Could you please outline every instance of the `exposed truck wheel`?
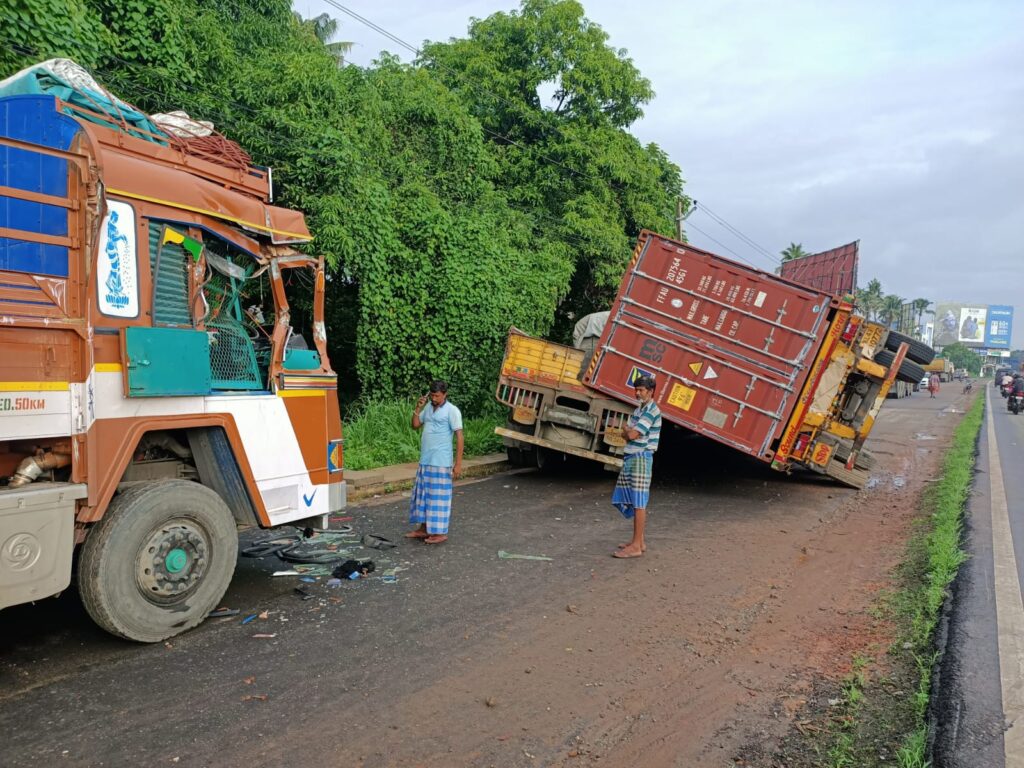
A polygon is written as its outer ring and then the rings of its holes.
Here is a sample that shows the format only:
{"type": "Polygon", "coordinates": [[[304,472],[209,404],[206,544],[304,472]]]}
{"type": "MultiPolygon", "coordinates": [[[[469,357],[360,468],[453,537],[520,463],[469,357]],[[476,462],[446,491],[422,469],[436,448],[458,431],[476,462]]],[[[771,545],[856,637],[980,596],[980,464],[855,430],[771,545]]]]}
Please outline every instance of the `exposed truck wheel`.
{"type": "Polygon", "coordinates": [[[926,365],[932,362],[936,354],[934,349],[921,341],[900,333],[891,330],[885,341],[885,348],[894,352],[898,351],[899,346],[905,341],[908,345],[908,351],[905,358],[921,365],[926,365]]]}
{"type": "MultiPolygon", "coordinates": [[[[524,449],[521,444],[516,445],[506,445],[506,453],[509,464],[514,467],[532,466],[533,459],[530,451],[524,449]]],[[[515,422],[509,420],[505,423],[507,429],[521,432],[525,432],[525,428],[515,422]]]]}
{"type": "Polygon", "coordinates": [[[238,541],[235,523],[229,508],[217,493],[193,481],[174,480],[133,487],[115,498],[102,519],[91,530],[82,550],[78,578],[82,602],[95,622],[110,633],[137,642],[157,642],[197,626],[220,601],[230,583],[237,560],[238,541]]]}
{"type": "MultiPolygon", "coordinates": [[[[897,378],[909,383],[916,383],[921,381],[925,377],[926,373],[924,369],[916,363],[908,359],[904,359],[897,373],[897,378]]],[[[888,350],[880,350],[874,354],[874,361],[879,364],[888,368],[891,366],[895,359],[895,353],[888,350]]]]}

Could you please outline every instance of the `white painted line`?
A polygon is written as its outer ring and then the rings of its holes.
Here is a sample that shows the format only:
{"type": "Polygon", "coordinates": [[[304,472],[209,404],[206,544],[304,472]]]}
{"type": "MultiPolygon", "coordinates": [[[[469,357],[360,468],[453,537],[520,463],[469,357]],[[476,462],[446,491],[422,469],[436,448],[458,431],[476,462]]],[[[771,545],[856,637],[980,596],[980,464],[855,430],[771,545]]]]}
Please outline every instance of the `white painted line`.
{"type": "Polygon", "coordinates": [[[989,448],[989,464],[996,612],[1003,713],[1008,729],[1004,734],[1005,768],[1024,768],[1024,609],[1009,519],[1008,507],[995,433],[992,396],[989,390],[987,397],[987,436],[989,448]]]}

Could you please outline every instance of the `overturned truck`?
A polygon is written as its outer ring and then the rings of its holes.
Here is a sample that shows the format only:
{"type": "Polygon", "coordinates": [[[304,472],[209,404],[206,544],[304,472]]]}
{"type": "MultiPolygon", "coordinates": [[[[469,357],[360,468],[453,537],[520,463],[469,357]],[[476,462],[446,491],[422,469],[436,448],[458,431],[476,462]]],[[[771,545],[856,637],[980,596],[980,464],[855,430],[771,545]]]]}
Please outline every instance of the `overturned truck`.
{"type": "Polygon", "coordinates": [[[799,466],[857,488],[864,486],[875,459],[863,448],[894,381],[917,382],[934,356],[932,348],[855,314],[853,305],[843,298],[770,274],[645,230],[640,236],[634,254],[590,361],[584,366],[587,351],[532,338],[514,329],[510,332],[496,397],[509,408],[509,425],[500,429],[512,461],[544,463],[558,453],[584,457],[614,466],[621,463],[624,421],[635,404],[633,385],[640,375],[654,375],[658,383],[656,399],[665,419],[785,471],[799,466]]]}

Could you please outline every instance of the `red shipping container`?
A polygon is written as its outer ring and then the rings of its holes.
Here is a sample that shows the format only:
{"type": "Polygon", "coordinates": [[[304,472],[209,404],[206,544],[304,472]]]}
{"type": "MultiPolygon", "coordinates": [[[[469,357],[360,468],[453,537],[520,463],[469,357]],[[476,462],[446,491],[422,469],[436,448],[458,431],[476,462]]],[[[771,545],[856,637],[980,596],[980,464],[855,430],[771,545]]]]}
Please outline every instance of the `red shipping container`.
{"type": "Polygon", "coordinates": [[[639,374],[653,374],[657,382],[656,400],[666,419],[769,462],[774,455],[772,442],[780,437],[795,407],[812,365],[829,330],[833,309],[840,304],[836,297],[647,231],[642,232],[630,267],[623,279],[595,358],[584,379],[589,386],[623,400],[635,403],[633,385],[639,374]]]}
{"type": "Polygon", "coordinates": [[[780,273],[782,277],[816,289],[839,295],[855,293],[856,289],[859,248],[859,240],[845,245],[819,253],[788,261],[782,263],[780,273]]]}

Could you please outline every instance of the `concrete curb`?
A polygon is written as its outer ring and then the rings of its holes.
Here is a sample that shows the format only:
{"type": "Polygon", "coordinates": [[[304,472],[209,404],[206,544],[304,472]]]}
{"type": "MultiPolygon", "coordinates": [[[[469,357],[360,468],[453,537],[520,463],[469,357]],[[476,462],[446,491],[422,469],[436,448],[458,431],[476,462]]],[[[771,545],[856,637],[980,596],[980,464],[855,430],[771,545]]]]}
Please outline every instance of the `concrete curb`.
{"type": "MultiPolygon", "coordinates": [[[[358,471],[352,470],[345,470],[345,479],[348,485],[348,501],[355,501],[410,489],[413,485],[418,467],[417,463],[404,464],[358,471]]],[[[462,478],[481,477],[508,469],[506,453],[497,453],[463,459],[462,478]]]]}

